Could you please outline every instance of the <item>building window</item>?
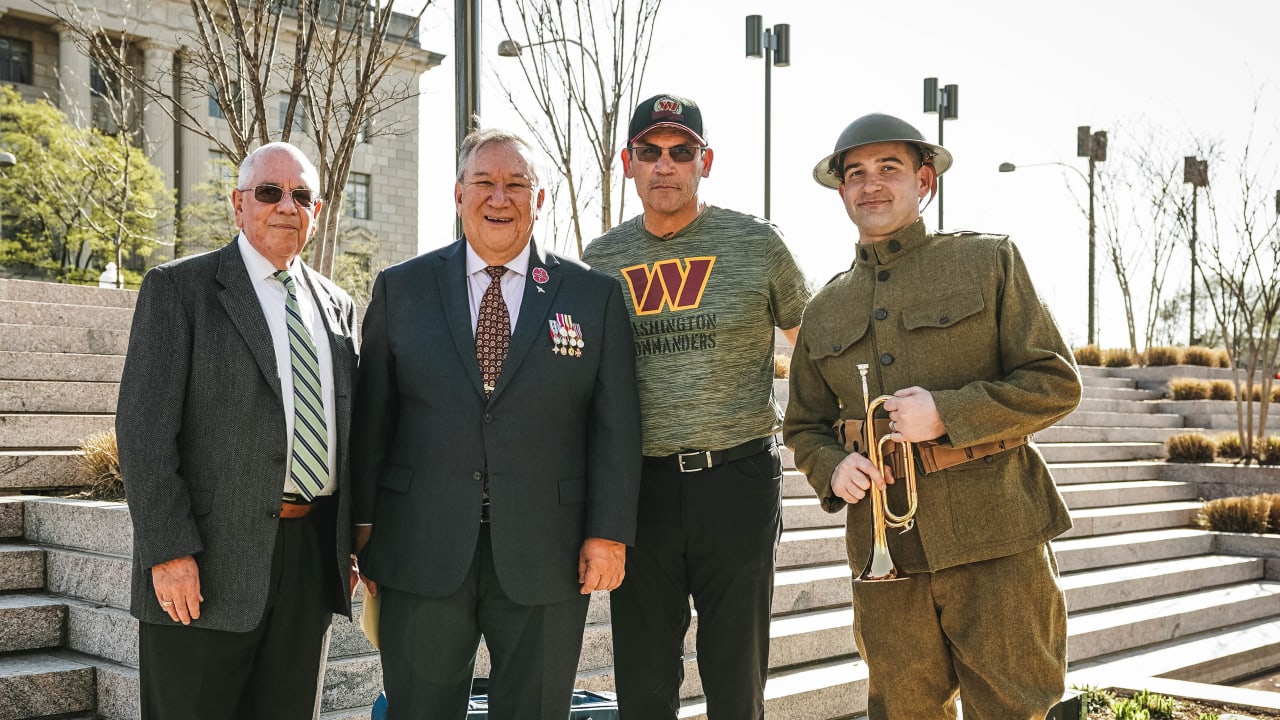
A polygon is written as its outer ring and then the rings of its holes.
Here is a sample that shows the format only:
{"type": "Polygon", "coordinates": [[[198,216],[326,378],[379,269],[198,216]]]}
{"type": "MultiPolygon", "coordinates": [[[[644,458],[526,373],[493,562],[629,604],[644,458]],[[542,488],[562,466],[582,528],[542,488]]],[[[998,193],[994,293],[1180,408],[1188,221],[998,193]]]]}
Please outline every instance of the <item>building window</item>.
{"type": "Polygon", "coordinates": [[[237,181],[238,167],[231,160],[227,153],[216,150],[210,150],[208,156],[205,177],[207,181],[215,183],[220,187],[224,186],[233,187],[237,181]]]}
{"type": "Polygon", "coordinates": [[[121,97],[121,87],[118,75],[110,67],[104,67],[96,61],[91,61],[90,68],[90,76],[91,94],[96,97],[107,99],[117,103],[121,97]]]}
{"type": "Polygon", "coordinates": [[[363,173],[357,173],[351,172],[348,178],[344,193],[346,200],[346,215],[355,219],[364,220],[370,219],[370,187],[371,175],[363,173]]]}
{"type": "MultiPolygon", "coordinates": [[[[292,128],[292,132],[306,132],[307,128],[307,105],[306,98],[299,98],[295,107],[292,128]]],[[[279,106],[279,129],[284,130],[284,121],[289,107],[290,95],[280,95],[279,106]]]]}
{"type": "MultiPolygon", "coordinates": [[[[222,119],[226,118],[224,107],[218,89],[215,85],[211,84],[208,87],[208,113],[211,118],[222,119]]],[[[240,87],[238,83],[233,81],[230,86],[232,99],[232,103],[240,101],[240,87]]]]}
{"type": "Polygon", "coordinates": [[[14,38],[0,37],[0,81],[29,85],[32,84],[33,73],[32,46],[31,42],[14,38]]]}

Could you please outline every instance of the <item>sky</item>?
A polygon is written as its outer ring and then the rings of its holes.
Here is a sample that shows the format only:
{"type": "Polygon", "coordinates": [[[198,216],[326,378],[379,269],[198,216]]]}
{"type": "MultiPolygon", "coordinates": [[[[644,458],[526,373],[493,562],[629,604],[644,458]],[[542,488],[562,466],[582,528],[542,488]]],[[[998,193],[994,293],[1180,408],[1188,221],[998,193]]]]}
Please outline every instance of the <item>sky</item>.
{"type": "MultiPolygon", "coordinates": [[[[1236,161],[1248,141],[1268,187],[1257,191],[1270,200],[1280,183],[1280,97],[1280,3],[1273,0],[1076,0],[921,0],[911,3],[865,3],[848,0],[664,0],[640,96],[669,92],[690,97],[701,107],[715,162],[699,193],[707,203],[763,215],[764,60],[744,57],[745,16],[760,13],[766,25],[791,24],[791,65],[772,69],[772,216],[805,274],[817,285],[850,264],[857,235],[836,192],[819,186],[810,176],[814,164],[830,152],[845,125],[868,112],[889,112],[917,126],[929,141],[937,141],[938,116],[922,112],[923,78],[959,85],[959,118],[945,122],[943,142],[956,159],[944,182],[945,228],[1009,234],[1023,254],[1034,280],[1073,347],[1086,344],[1088,271],[1086,159],[1076,158],[1076,126],[1109,131],[1110,155],[1158,143],[1175,156],[1195,155],[1194,138],[1221,143],[1223,159],[1209,171],[1223,208],[1236,161]],[[1014,173],[997,172],[1005,160],[1022,167],[1014,173]]],[[[454,118],[453,1],[437,0],[424,14],[422,46],[447,55],[442,65],[422,76],[420,250],[430,250],[453,241],[454,118]]],[[[483,1],[481,124],[522,130],[518,119],[498,91],[496,76],[520,83],[518,61],[498,56],[497,0],[483,1]]],[[[1103,261],[1099,231],[1097,322],[1103,347],[1128,346],[1117,281],[1103,261]]],[[[1187,284],[1191,272],[1184,248],[1170,270],[1172,283],[1187,284]]],[[[924,209],[926,224],[937,226],[937,204],[924,209]]],[[[628,188],[627,208],[641,208],[633,189],[628,188]]]]}

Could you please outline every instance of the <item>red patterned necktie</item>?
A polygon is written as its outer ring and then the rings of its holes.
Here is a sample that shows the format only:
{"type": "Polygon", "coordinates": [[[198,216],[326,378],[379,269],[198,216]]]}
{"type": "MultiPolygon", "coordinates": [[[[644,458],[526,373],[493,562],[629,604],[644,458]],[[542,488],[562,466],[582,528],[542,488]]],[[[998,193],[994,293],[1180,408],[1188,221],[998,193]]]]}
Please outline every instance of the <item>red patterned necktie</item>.
{"type": "Polygon", "coordinates": [[[484,269],[491,276],[491,281],[482,298],[479,309],[475,344],[477,361],[481,372],[486,397],[492,393],[499,376],[510,345],[510,315],[501,291],[501,278],[508,269],[504,266],[489,266],[484,269]]]}

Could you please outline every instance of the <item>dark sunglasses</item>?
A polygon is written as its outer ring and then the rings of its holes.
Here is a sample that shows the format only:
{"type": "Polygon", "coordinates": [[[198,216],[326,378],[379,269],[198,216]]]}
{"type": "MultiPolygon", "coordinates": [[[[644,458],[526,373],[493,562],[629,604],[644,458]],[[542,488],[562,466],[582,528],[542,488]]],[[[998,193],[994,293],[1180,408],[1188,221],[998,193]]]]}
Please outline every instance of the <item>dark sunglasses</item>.
{"type": "MultiPolygon", "coordinates": [[[[281,201],[285,192],[284,188],[271,184],[261,184],[251,188],[240,189],[243,193],[251,189],[256,201],[266,204],[275,204],[281,201]]],[[[311,208],[320,198],[307,188],[295,188],[289,192],[295,204],[301,207],[311,208]]]]}
{"type": "Polygon", "coordinates": [[[681,145],[666,148],[650,145],[632,146],[627,148],[632,158],[640,162],[649,163],[655,163],[659,161],[665,149],[673,162],[680,163],[687,163],[695,160],[702,148],[697,146],[681,145]]]}

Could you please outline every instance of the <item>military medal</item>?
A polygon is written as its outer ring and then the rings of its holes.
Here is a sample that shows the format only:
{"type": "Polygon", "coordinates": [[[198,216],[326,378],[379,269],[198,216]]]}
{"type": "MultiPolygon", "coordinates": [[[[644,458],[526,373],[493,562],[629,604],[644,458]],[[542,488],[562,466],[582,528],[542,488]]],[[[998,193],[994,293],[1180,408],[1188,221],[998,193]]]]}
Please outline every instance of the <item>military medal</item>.
{"type": "Polygon", "coordinates": [[[582,330],[580,324],[575,324],[572,335],[574,339],[574,344],[576,345],[575,354],[578,358],[582,356],[582,349],[584,346],[584,342],[582,336],[582,330]]]}

